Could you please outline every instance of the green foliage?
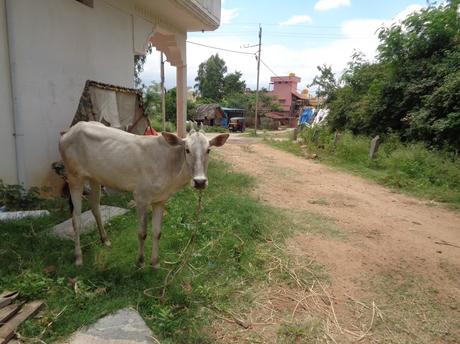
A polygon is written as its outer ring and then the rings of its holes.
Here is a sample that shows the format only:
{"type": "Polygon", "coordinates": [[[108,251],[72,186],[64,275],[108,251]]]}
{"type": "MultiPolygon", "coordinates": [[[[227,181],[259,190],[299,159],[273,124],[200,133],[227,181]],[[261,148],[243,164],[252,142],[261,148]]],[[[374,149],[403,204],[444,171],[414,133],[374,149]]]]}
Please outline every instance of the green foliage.
{"type": "MultiPolygon", "coordinates": [[[[383,136],[376,160],[369,160],[370,138],[363,136],[356,136],[349,132],[340,133],[336,144],[334,144],[334,134],[325,127],[315,127],[313,128],[304,128],[299,135],[302,139],[302,145],[306,145],[309,152],[317,154],[320,160],[375,180],[384,185],[422,197],[441,202],[445,202],[455,207],[460,207],[460,159],[452,153],[427,149],[423,144],[403,144],[395,133],[383,136]]],[[[273,142],[269,143],[276,147],[290,152],[300,156],[306,156],[305,152],[298,143],[290,141],[273,142]]]]}
{"type": "MultiPolygon", "coordinates": [[[[163,130],[163,123],[161,117],[156,116],[154,117],[150,117],[150,122],[152,127],[158,132],[162,132],[163,130]]],[[[174,132],[176,131],[176,127],[174,122],[168,121],[166,121],[165,126],[165,131],[170,132],[174,132]]]]}
{"type": "Polygon", "coordinates": [[[197,74],[195,87],[198,91],[201,99],[205,99],[200,103],[211,103],[220,102],[224,96],[235,95],[242,95],[246,89],[246,85],[245,81],[241,79],[242,75],[241,72],[237,71],[227,74],[227,68],[224,60],[222,59],[217,54],[211,56],[209,59],[199,65],[198,73],[197,74]]]}
{"type": "Polygon", "coordinates": [[[209,57],[207,61],[201,63],[198,70],[197,74],[195,88],[198,90],[201,97],[208,98],[218,101],[222,98],[224,90],[224,75],[227,71],[227,68],[223,59],[222,59],[216,54],[209,57]]]}
{"type": "MultiPolygon", "coordinates": [[[[221,103],[224,107],[241,108],[245,110],[246,126],[251,126],[254,124],[255,108],[256,97],[255,92],[251,92],[239,93],[232,93],[224,97],[221,103]]],[[[275,99],[275,98],[268,95],[268,91],[259,91],[259,115],[265,112],[274,111],[280,111],[281,109],[280,105],[275,99]]]]}
{"type": "Polygon", "coordinates": [[[324,65],[322,66],[316,66],[320,74],[314,78],[312,82],[309,86],[317,86],[318,88],[317,92],[318,96],[329,98],[334,94],[334,92],[338,87],[338,83],[336,80],[331,66],[324,65]]]}
{"type": "Polygon", "coordinates": [[[177,113],[176,106],[176,87],[175,87],[166,91],[165,96],[165,106],[166,120],[172,122],[176,123],[176,111],[177,113]]]}
{"type": "Polygon", "coordinates": [[[156,116],[161,116],[161,85],[153,81],[150,86],[144,89],[143,95],[144,107],[145,111],[149,117],[156,116]]]}
{"type": "Polygon", "coordinates": [[[331,110],[328,120],[331,129],[349,130],[356,134],[372,135],[376,134],[397,133],[403,141],[421,141],[430,146],[441,148],[449,146],[454,150],[460,149],[460,23],[457,11],[459,1],[452,1],[447,3],[433,4],[419,13],[412,14],[401,23],[379,30],[380,44],[376,63],[366,62],[361,54],[355,52],[347,69],[340,81],[340,87],[334,87],[333,74],[325,67],[318,68],[322,74],[313,80],[317,85],[322,85],[331,110]]]}
{"type": "Polygon", "coordinates": [[[37,273],[26,271],[20,275],[14,283],[15,289],[20,292],[21,297],[24,297],[28,299],[31,299],[43,297],[46,293],[52,286],[55,281],[45,276],[41,273],[37,273]]]}
{"type": "Polygon", "coordinates": [[[142,73],[146,59],[147,56],[152,53],[153,49],[153,45],[149,42],[146,53],[143,55],[134,55],[134,77],[135,87],[140,88],[138,87],[143,87],[142,81],[140,78],[140,74],[142,73]]]}
{"type": "Polygon", "coordinates": [[[29,210],[38,209],[43,201],[40,196],[40,189],[36,187],[32,187],[27,190],[21,185],[15,185],[4,184],[0,178],[0,206],[5,206],[7,210],[11,211],[18,210],[29,210]]]}

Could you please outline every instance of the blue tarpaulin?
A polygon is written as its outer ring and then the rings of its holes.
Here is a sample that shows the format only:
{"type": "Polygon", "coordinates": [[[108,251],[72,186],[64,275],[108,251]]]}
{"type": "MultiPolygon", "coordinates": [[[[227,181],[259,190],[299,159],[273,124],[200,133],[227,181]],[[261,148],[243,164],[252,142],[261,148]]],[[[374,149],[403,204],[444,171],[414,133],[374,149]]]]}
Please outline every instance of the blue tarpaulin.
{"type": "Polygon", "coordinates": [[[313,108],[305,108],[299,118],[299,125],[303,125],[308,124],[310,123],[314,116],[314,112],[315,112],[313,108]]]}

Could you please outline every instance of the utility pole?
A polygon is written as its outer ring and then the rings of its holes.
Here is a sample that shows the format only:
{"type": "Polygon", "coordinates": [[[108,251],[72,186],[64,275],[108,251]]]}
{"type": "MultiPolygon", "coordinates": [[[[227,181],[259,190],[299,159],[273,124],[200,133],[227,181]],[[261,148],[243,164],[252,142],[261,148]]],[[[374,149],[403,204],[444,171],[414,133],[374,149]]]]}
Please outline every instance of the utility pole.
{"type": "Polygon", "coordinates": [[[255,127],[254,125],[255,131],[255,135],[257,135],[258,114],[258,110],[259,90],[259,78],[260,70],[261,50],[261,44],[262,32],[262,28],[259,24],[259,40],[257,60],[257,78],[256,95],[255,114],[255,127]]]}
{"type": "Polygon", "coordinates": [[[165,104],[165,97],[164,78],[164,56],[162,51],[161,53],[161,85],[160,83],[161,91],[161,97],[162,115],[163,131],[166,131],[166,126],[165,121],[166,123],[165,104]]]}

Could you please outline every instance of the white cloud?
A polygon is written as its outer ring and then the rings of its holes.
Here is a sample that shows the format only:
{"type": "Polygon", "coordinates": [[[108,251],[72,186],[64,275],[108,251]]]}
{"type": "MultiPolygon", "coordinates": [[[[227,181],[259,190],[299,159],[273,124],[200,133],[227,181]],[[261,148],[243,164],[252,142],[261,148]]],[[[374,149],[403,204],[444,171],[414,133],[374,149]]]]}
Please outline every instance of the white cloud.
{"type": "Polygon", "coordinates": [[[222,8],[221,11],[221,24],[227,24],[231,23],[232,20],[238,16],[238,8],[228,9],[222,8]]]}
{"type": "Polygon", "coordinates": [[[416,4],[412,4],[407,7],[402,11],[397,14],[393,19],[393,21],[397,22],[401,22],[402,21],[408,16],[416,12],[420,12],[424,7],[422,5],[416,4]]]}
{"type": "Polygon", "coordinates": [[[325,11],[344,6],[350,6],[350,0],[320,0],[314,5],[315,10],[321,11],[325,11]]]}
{"type": "Polygon", "coordinates": [[[312,23],[312,19],[310,16],[306,15],[294,15],[287,20],[279,23],[279,25],[284,26],[289,26],[296,25],[304,23],[312,23]]]}

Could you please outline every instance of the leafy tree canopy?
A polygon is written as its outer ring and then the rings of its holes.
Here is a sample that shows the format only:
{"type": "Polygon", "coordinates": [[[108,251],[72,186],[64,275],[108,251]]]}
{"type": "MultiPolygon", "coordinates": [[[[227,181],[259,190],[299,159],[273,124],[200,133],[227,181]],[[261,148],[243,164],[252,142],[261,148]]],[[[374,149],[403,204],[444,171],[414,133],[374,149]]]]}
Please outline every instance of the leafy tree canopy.
{"type": "Polygon", "coordinates": [[[246,87],[245,81],[241,79],[242,75],[241,72],[236,71],[236,72],[227,74],[227,68],[224,60],[220,58],[218,54],[212,56],[200,64],[198,70],[195,87],[198,91],[201,98],[207,98],[217,103],[223,99],[224,95],[228,95],[234,93],[243,93],[246,87]]]}
{"type": "Polygon", "coordinates": [[[448,2],[432,3],[425,9],[411,15],[402,22],[380,30],[379,35],[380,43],[376,62],[372,63],[364,59],[362,54],[355,52],[339,83],[328,66],[318,67],[320,74],[312,83],[319,86],[331,109],[329,123],[332,129],[348,129],[357,134],[383,134],[391,131],[399,134],[401,138],[407,141],[423,141],[432,146],[438,147],[449,146],[455,149],[460,149],[460,16],[458,12],[459,0],[453,0],[448,2]]]}

